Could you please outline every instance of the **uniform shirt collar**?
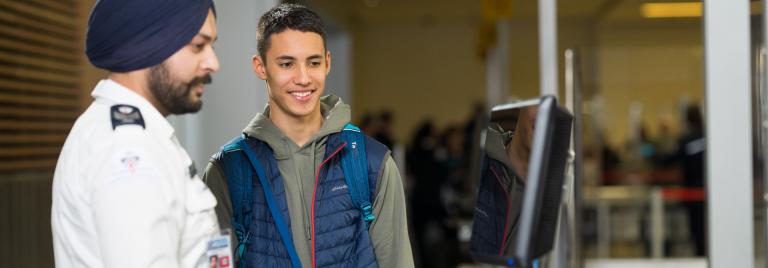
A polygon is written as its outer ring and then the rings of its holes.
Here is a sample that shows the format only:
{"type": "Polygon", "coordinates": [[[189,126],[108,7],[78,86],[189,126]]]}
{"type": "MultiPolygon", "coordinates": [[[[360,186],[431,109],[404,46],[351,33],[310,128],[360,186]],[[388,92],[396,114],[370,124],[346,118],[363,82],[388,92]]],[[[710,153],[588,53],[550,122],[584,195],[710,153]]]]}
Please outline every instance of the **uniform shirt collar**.
{"type": "Polygon", "coordinates": [[[137,107],[141,112],[141,114],[145,121],[146,128],[163,136],[173,137],[174,129],[164,116],[147,100],[142,96],[110,79],[104,79],[99,82],[91,94],[96,99],[106,99],[117,104],[125,104],[137,107]]]}

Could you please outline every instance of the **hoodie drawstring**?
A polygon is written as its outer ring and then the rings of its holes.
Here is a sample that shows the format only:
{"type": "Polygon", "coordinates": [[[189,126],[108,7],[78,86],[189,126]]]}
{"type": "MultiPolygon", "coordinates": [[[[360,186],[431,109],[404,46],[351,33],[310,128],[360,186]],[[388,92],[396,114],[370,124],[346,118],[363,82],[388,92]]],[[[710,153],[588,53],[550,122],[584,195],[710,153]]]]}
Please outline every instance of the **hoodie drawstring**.
{"type": "MultiPolygon", "coordinates": [[[[311,158],[313,170],[315,169],[317,164],[316,161],[316,139],[312,139],[311,152],[311,158]]],[[[311,240],[312,236],[311,235],[311,228],[310,224],[305,224],[308,239],[311,240]]],[[[310,212],[305,209],[305,223],[310,223],[312,219],[310,219],[310,212]]],[[[314,177],[314,173],[312,177],[313,179],[314,177]]],[[[305,207],[307,203],[305,201],[305,207]]]]}

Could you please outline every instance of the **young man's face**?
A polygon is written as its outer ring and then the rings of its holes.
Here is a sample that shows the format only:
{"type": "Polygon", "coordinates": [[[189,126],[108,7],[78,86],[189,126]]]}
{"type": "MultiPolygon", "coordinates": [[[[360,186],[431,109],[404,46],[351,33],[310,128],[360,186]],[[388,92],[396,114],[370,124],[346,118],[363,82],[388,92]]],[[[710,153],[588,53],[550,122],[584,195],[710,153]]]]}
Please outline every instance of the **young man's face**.
{"type": "Polygon", "coordinates": [[[219,70],[219,63],[212,46],[217,37],[216,23],[213,13],[209,10],[207,17],[198,34],[186,45],[162,63],[150,68],[148,76],[148,84],[150,90],[159,104],[158,110],[164,114],[180,114],[198,112],[202,106],[202,95],[204,91],[203,85],[211,82],[210,74],[219,70]]]}
{"type": "Polygon", "coordinates": [[[265,54],[265,59],[255,55],[253,62],[253,68],[258,77],[267,82],[270,106],[270,116],[286,116],[297,119],[320,113],[319,97],[323,94],[325,79],[330,70],[330,53],[326,51],[321,35],[313,32],[304,32],[288,29],[282,32],[271,35],[269,48],[265,54]]]}

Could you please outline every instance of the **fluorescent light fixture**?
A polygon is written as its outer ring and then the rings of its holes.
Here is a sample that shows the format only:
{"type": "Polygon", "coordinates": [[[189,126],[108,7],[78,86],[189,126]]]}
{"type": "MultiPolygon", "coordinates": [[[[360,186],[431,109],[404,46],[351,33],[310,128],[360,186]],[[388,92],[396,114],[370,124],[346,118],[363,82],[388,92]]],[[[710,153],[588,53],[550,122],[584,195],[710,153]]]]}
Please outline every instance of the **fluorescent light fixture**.
{"type": "Polygon", "coordinates": [[[644,3],[641,7],[641,13],[644,18],[675,18],[698,17],[702,17],[703,7],[701,2],[672,2],[668,3],[644,3]]]}

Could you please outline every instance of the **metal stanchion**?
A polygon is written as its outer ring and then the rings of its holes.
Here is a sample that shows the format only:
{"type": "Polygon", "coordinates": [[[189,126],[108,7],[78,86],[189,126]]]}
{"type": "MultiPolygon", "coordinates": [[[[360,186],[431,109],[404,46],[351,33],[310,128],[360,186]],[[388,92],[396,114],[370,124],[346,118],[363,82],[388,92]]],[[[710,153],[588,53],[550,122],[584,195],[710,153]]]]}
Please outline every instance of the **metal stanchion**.
{"type": "Polygon", "coordinates": [[[653,259],[660,259],[664,257],[664,203],[661,187],[654,187],[651,192],[650,198],[651,212],[651,249],[653,259]]]}

